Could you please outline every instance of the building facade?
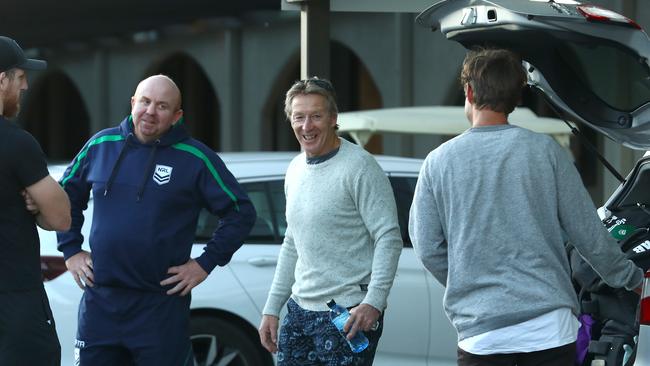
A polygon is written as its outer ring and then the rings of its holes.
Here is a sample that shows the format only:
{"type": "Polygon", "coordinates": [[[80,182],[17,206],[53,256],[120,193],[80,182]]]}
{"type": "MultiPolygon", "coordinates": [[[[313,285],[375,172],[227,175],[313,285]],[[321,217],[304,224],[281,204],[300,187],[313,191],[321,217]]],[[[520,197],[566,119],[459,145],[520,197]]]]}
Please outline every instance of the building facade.
{"type": "MultiPolygon", "coordinates": [[[[70,160],[92,134],[104,128],[118,124],[130,112],[130,98],[138,82],[149,75],[163,73],[173,78],[182,90],[185,122],[194,136],[218,151],[279,150],[295,150],[299,148],[283,113],[284,93],[300,75],[300,17],[298,11],[250,11],[239,17],[211,18],[118,36],[103,36],[80,42],[70,41],[29,51],[47,60],[50,66],[43,72],[30,74],[30,89],[25,97],[19,122],[39,140],[50,160],[70,160]]],[[[415,24],[416,13],[370,12],[332,12],[330,16],[331,78],[338,92],[341,111],[424,105],[460,105],[465,100],[457,78],[465,51],[460,45],[447,40],[438,32],[432,32],[415,24]]],[[[369,144],[371,152],[404,156],[423,157],[441,141],[438,137],[385,135],[376,138],[369,144]]],[[[576,146],[576,161],[597,205],[614,190],[618,183],[594,159],[576,146]]],[[[586,130],[587,135],[621,173],[626,174],[642,153],[623,148],[586,130]]],[[[610,0],[594,2],[631,17],[645,28],[650,28],[650,8],[642,6],[642,1],[610,0]]],[[[524,103],[541,115],[552,115],[539,97],[532,94],[524,97],[524,103]]]]}

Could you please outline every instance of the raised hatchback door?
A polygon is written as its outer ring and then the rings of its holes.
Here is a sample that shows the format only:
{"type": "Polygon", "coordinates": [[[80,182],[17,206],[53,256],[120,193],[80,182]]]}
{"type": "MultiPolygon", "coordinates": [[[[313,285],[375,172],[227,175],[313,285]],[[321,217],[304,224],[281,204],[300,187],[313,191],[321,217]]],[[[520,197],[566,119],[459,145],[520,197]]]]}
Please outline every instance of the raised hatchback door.
{"type": "Polygon", "coordinates": [[[650,55],[650,40],[645,32],[634,22],[612,11],[570,0],[446,0],[437,3],[419,15],[416,22],[433,30],[439,29],[449,39],[460,43],[467,48],[478,46],[491,46],[511,49],[519,53],[525,61],[529,85],[540,90],[564,118],[585,123],[617,142],[631,148],[650,150],[650,68],[648,62],[650,55]]]}

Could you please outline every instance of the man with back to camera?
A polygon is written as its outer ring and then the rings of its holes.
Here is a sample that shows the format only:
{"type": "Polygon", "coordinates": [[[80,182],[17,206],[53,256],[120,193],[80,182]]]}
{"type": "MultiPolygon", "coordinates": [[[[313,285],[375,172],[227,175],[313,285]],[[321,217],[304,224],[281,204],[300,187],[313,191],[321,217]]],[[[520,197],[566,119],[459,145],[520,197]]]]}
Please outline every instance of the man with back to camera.
{"type": "Polygon", "coordinates": [[[26,70],[43,70],[46,66],[46,61],[27,59],[19,45],[12,39],[0,35],[0,201],[2,205],[0,212],[0,266],[2,273],[0,280],[0,365],[31,365],[60,366],[60,347],[49,303],[43,286],[40,265],[40,249],[36,224],[46,230],[67,230],[70,226],[70,205],[67,195],[49,174],[44,153],[36,140],[28,133],[9,120],[17,115],[20,109],[20,99],[22,92],[28,88],[26,70]]]}
{"type": "Polygon", "coordinates": [[[60,249],[64,254],[68,268],[84,292],[80,305],[75,357],[82,366],[120,365],[157,366],[190,366],[194,364],[189,333],[190,291],[204,280],[215,267],[226,265],[248,234],[256,218],[255,210],[247,195],[214,151],[189,136],[182,122],[181,95],[175,83],[165,75],[154,75],[140,82],[131,101],[131,115],[123,120],[119,126],[101,131],[90,139],[66,170],[61,183],[70,196],[72,205],[72,230],[58,235],[60,249]],[[220,224],[204,248],[204,253],[195,259],[190,258],[199,213],[204,208],[220,218],[220,224]],[[91,189],[93,194],[93,222],[89,240],[91,253],[81,250],[83,215],[91,189]]]}
{"type": "Polygon", "coordinates": [[[315,77],[296,82],[286,94],[285,111],[303,152],[293,159],[287,171],[285,182],[287,228],[274,278],[264,310],[259,332],[262,344],[270,352],[277,352],[278,366],[309,365],[371,365],[383,327],[383,315],[403,244],[398,224],[395,200],[388,178],[373,157],[362,148],[337,136],[337,108],[334,89],[329,81],[315,77]],[[327,303],[332,298],[340,305],[350,308],[350,317],[344,328],[350,340],[358,330],[364,331],[370,345],[361,353],[354,353],[329,319],[327,303]],[[278,334],[279,314],[283,303],[287,303],[288,313],[278,334]]]}
{"type": "Polygon", "coordinates": [[[608,285],[633,290],[640,286],[643,274],[632,262],[626,259],[599,219],[593,204],[566,152],[550,137],[508,124],[507,118],[519,101],[527,80],[519,57],[507,50],[483,49],[468,52],[462,66],[461,81],[466,94],[465,111],[472,128],[430,152],[422,167],[410,212],[409,231],[416,254],[438,281],[445,286],[444,308],[458,333],[458,364],[463,366],[478,365],[504,365],[571,366],[575,359],[575,343],[579,326],[577,296],[572,285],[569,262],[565,249],[565,236],[608,285]]]}

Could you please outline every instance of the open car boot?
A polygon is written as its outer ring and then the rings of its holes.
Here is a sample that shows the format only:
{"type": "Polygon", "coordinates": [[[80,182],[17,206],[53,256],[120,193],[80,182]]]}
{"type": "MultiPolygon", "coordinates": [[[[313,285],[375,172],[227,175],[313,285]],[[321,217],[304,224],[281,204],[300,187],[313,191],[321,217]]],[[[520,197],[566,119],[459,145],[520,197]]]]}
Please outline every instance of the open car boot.
{"type": "MultiPolygon", "coordinates": [[[[581,304],[581,321],[584,325],[591,323],[591,334],[581,333],[578,340],[578,346],[583,361],[582,365],[592,365],[592,361],[599,360],[605,361],[604,365],[620,365],[629,366],[633,364],[637,342],[638,326],[638,313],[639,295],[634,292],[608,287],[570,245],[568,248],[575,282],[581,304]]],[[[650,191],[650,155],[640,160],[629,175],[599,211],[603,223],[621,247],[626,256],[646,271],[650,268],[650,191]]]]}

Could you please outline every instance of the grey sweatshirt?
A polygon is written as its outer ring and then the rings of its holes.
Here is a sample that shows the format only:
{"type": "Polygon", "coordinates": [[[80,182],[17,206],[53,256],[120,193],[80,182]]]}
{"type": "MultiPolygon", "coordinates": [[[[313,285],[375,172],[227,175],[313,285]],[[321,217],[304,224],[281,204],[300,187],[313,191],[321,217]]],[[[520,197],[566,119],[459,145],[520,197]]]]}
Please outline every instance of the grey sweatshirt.
{"type": "Polygon", "coordinates": [[[304,153],[297,156],[291,163],[287,171],[285,183],[287,228],[274,278],[263,313],[277,316],[290,295],[302,308],[313,311],[327,311],[326,302],[333,298],[338,304],[347,307],[361,303],[366,303],[380,310],[386,308],[386,300],[394,278],[402,245],[394,197],[388,178],[373,157],[361,148],[342,139],[340,150],[334,157],[318,164],[307,164],[304,153]]]}
{"type": "Polygon", "coordinates": [[[429,154],[422,167],[410,213],[409,232],[416,253],[425,266],[446,288],[444,303],[445,310],[458,332],[459,340],[488,331],[522,322],[556,309],[566,307],[578,314],[577,298],[571,283],[569,262],[565,250],[566,237],[609,286],[632,289],[640,285],[643,272],[625,257],[599,220],[594,206],[566,152],[548,136],[510,125],[473,128],[440,146],[429,154]]]}

